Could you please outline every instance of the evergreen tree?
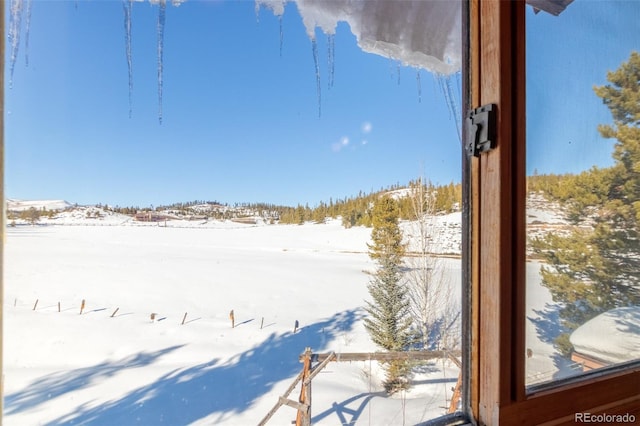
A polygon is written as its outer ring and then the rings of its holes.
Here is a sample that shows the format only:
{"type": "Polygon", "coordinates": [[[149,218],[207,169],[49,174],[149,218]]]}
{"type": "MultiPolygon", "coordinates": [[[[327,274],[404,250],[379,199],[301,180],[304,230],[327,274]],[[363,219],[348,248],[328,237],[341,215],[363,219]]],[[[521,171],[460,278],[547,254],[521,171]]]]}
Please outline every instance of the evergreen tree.
{"type": "Polygon", "coordinates": [[[306,220],[306,215],[305,208],[301,205],[300,204],[295,208],[294,217],[294,221],[293,223],[300,225],[304,224],[306,220]]]}
{"type": "MultiPolygon", "coordinates": [[[[369,256],[378,263],[378,267],[368,287],[369,293],[372,300],[366,302],[366,309],[368,316],[365,320],[365,327],[375,344],[388,351],[406,351],[411,343],[411,335],[410,331],[412,323],[409,313],[410,308],[406,286],[402,281],[403,256],[405,252],[405,248],[402,242],[402,234],[398,224],[399,209],[394,199],[385,195],[374,204],[371,217],[373,227],[372,234],[372,242],[369,246],[369,256]]],[[[386,376],[383,385],[389,394],[409,387],[410,365],[407,361],[391,361],[384,364],[386,376]]]]}
{"type": "Polygon", "coordinates": [[[21,214],[20,217],[23,219],[28,221],[33,225],[40,220],[40,213],[36,208],[32,207],[31,206],[28,210],[24,210],[21,214]]]}
{"type": "MultiPolygon", "coordinates": [[[[542,269],[543,285],[549,288],[554,300],[563,304],[560,314],[564,326],[572,330],[600,313],[620,306],[640,305],[640,54],[632,52],[629,60],[616,71],[608,73],[607,79],[611,84],[594,88],[596,94],[611,111],[614,125],[599,125],[599,130],[603,137],[616,139],[613,155],[615,165],[606,169],[593,169],[568,180],[566,197],[568,201],[570,218],[577,224],[593,223],[590,229],[581,228],[567,237],[551,235],[543,241],[537,241],[533,246],[541,251],[551,266],[542,269]]],[[[562,335],[557,342],[566,355],[571,349],[567,335],[562,335]]]]}
{"type": "Polygon", "coordinates": [[[398,203],[391,196],[385,195],[378,199],[374,205],[371,214],[371,220],[373,228],[371,238],[373,244],[368,244],[370,257],[374,260],[380,261],[387,259],[393,263],[398,265],[402,265],[402,258],[405,253],[405,247],[402,241],[402,233],[398,225],[399,215],[398,203]]]}

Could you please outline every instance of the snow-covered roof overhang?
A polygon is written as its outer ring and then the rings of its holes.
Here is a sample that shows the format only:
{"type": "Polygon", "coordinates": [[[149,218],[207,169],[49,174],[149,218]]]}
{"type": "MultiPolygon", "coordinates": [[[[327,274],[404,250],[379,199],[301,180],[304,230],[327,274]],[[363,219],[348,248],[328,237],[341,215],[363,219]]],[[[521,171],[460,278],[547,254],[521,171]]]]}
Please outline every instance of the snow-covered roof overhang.
{"type": "Polygon", "coordinates": [[[588,321],[573,332],[570,337],[570,341],[576,352],[609,363],[618,363],[636,360],[640,355],[640,306],[617,308],[603,313],[588,321]]]}
{"type": "MultiPolygon", "coordinates": [[[[257,7],[264,6],[272,10],[275,15],[280,16],[284,14],[286,3],[291,2],[296,4],[310,38],[315,38],[316,28],[330,35],[335,33],[338,22],[346,22],[355,36],[360,47],[364,51],[399,61],[404,65],[426,70],[440,74],[448,75],[461,70],[462,38],[461,24],[462,12],[462,0],[287,0],[256,0],[257,7]]],[[[555,15],[559,14],[574,0],[526,0],[537,11],[542,10],[555,15]]]]}
{"type": "MultiPolygon", "coordinates": [[[[296,4],[310,39],[315,37],[316,28],[329,35],[335,33],[338,22],[346,22],[355,36],[358,44],[363,51],[380,55],[400,62],[405,65],[447,75],[459,71],[461,67],[461,12],[462,4],[460,0],[438,1],[410,0],[406,1],[372,0],[291,0],[296,4]]],[[[279,16],[284,13],[285,5],[289,0],[256,0],[257,6],[266,6],[279,16]]]]}
{"type": "Polygon", "coordinates": [[[527,3],[533,7],[537,14],[541,10],[554,15],[557,16],[565,10],[568,5],[575,0],[527,0],[527,3]]]}

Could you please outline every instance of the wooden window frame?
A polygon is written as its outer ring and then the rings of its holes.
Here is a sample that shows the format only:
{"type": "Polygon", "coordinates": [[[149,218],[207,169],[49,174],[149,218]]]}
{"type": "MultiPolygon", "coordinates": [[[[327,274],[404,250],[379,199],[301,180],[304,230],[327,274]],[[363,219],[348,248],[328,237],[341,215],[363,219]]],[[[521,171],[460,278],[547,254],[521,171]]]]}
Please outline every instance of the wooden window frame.
{"type": "Polygon", "coordinates": [[[509,425],[575,424],[575,413],[608,414],[632,414],[640,421],[640,365],[633,363],[598,374],[590,374],[556,383],[542,390],[528,394],[525,383],[525,329],[526,309],[525,250],[526,244],[525,201],[526,192],[525,179],[526,116],[525,89],[525,1],[469,0],[470,25],[469,92],[469,107],[474,108],[491,103],[497,104],[497,149],[470,159],[471,199],[471,266],[470,366],[468,411],[478,424],[509,425]]]}

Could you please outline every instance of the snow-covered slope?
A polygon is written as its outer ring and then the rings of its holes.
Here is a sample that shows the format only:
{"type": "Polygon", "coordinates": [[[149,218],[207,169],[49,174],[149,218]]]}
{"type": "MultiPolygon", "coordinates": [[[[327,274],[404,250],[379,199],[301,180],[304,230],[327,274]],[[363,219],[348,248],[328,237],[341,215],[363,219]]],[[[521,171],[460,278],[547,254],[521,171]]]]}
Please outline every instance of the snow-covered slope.
{"type": "Polygon", "coordinates": [[[56,211],[65,210],[73,205],[63,200],[43,200],[31,201],[23,200],[7,199],[7,211],[24,211],[33,208],[37,210],[41,210],[45,209],[51,211],[56,211]]]}

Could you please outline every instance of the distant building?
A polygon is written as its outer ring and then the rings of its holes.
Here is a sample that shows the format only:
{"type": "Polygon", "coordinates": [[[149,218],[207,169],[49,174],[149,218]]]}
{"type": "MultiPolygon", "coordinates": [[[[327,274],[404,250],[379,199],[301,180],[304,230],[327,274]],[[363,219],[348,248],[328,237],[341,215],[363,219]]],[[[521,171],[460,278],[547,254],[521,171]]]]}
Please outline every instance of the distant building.
{"type": "Polygon", "coordinates": [[[165,214],[153,212],[139,212],[134,215],[134,220],[144,222],[158,222],[170,220],[173,218],[165,214]]]}

